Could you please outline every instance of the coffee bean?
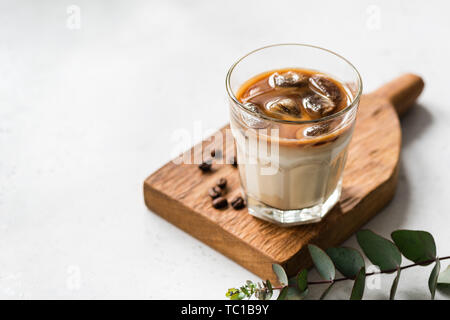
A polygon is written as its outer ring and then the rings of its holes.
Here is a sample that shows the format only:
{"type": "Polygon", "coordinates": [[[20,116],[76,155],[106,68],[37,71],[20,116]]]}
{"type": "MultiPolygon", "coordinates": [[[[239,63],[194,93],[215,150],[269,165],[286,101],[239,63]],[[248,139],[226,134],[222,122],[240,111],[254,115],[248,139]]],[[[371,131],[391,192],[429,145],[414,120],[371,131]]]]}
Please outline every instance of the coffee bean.
{"type": "Polygon", "coordinates": [[[245,202],[243,198],[239,196],[232,200],[231,204],[234,209],[239,210],[245,207],[245,202]]]}
{"type": "Polygon", "coordinates": [[[222,154],[221,150],[219,149],[215,149],[211,150],[211,157],[216,158],[221,158],[222,154]]]}
{"type": "Polygon", "coordinates": [[[237,157],[235,156],[231,158],[230,157],[230,162],[232,166],[237,168],[238,164],[237,161],[237,157]]]}
{"type": "Polygon", "coordinates": [[[210,188],[208,192],[210,197],[213,199],[217,198],[222,195],[222,189],[220,187],[216,186],[212,188],[210,188]]]}
{"type": "Polygon", "coordinates": [[[226,198],[222,197],[217,197],[219,198],[214,199],[212,203],[213,207],[217,209],[219,209],[224,208],[228,206],[228,202],[226,198]]]}
{"type": "Polygon", "coordinates": [[[201,171],[206,172],[211,171],[212,165],[212,160],[209,159],[203,162],[198,166],[201,171]]]}
{"type": "Polygon", "coordinates": [[[216,185],[220,188],[223,189],[225,188],[227,184],[227,180],[225,178],[221,178],[217,181],[216,185]]]}

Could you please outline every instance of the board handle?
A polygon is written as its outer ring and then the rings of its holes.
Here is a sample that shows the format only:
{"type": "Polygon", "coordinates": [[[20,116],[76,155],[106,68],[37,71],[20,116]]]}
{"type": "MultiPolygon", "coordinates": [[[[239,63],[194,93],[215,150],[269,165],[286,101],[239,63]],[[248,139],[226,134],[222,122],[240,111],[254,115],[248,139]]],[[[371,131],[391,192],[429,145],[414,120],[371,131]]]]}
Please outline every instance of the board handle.
{"type": "Polygon", "coordinates": [[[387,83],[375,91],[374,95],[381,97],[390,101],[396,110],[399,116],[402,116],[410,107],[415,101],[421,93],[424,87],[424,81],[420,76],[413,74],[408,73],[401,76],[387,83]]]}

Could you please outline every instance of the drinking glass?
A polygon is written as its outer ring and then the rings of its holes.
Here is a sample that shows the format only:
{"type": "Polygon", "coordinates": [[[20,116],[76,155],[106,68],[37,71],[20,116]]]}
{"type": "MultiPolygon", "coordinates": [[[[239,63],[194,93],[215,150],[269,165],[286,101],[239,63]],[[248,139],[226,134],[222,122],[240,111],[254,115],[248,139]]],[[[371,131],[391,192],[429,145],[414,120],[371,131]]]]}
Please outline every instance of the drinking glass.
{"type": "Polygon", "coordinates": [[[240,179],[248,207],[249,213],[257,217],[283,226],[287,226],[318,222],[326,215],[339,200],[342,186],[342,176],[347,156],[347,149],[352,136],[358,106],[362,90],[362,82],[358,71],[348,60],[329,50],[310,45],[300,44],[276,44],[257,49],[245,55],[232,65],[226,77],[226,87],[230,104],[230,125],[235,142],[240,179]],[[267,71],[287,68],[315,70],[329,76],[342,83],[350,98],[348,106],[338,112],[319,119],[303,121],[295,121],[272,118],[239,101],[236,95],[242,84],[257,75],[267,71]],[[293,139],[292,134],[286,134],[296,132],[293,139]]]}

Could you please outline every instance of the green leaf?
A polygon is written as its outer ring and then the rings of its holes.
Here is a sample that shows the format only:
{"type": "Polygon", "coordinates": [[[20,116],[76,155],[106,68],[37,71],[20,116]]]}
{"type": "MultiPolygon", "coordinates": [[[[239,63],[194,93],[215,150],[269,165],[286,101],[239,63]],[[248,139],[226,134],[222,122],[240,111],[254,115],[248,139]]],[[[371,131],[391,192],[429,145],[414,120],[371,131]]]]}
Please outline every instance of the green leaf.
{"type": "Polygon", "coordinates": [[[349,278],[354,278],[358,274],[361,269],[365,267],[364,259],[358,251],[352,248],[339,247],[341,248],[330,248],[326,251],[332,260],[337,269],[345,276],[349,278]]]}
{"type": "Polygon", "coordinates": [[[357,233],[357,239],[359,244],[370,261],[375,265],[379,266],[381,271],[385,271],[392,270],[393,273],[400,265],[401,263],[401,254],[397,247],[396,247],[394,243],[380,236],[369,230],[362,230],[357,233]]]}
{"type": "Polygon", "coordinates": [[[308,286],[307,277],[307,273],[308,275],[307,269],[303,269],[305,270],[300,271],[297,276],[296,281],[297,286],[300,292],[302,292],[306,290],[308,286]]]}
{"type": "Polygon", "coordinates": [[[305,291],[301,292],[295,287],[286,287],[288,288],[286,298],[284,299],[289,300],[303,300],[307,295],[309,291],[308,287],[305,291]]]}
{"type": "Polygon", "coordinates": [[[237,289],[233,288],[229,288],[226,294],[226,296],[231,300],[242,300],[245,296],[245,294],[241,292],[237,289]]]}
{"type": "Polygon", "coordinates": [[[226,294],[226,297],[231,298],[231,296],[239,291],[238,289],[233,288],[229,288],[226,294]]]}
{"type": "Polygon", "coordinates": [[[297,287],[297,280],[296,276],[289,278],[288,283],[288,285],[293,287],[297,287]]]}
{"type": "Polygon", "coordinates": [[[249,293],[245,286],[241,286],[243,287],[240,287],[240,291],[241,291],[247,296],[249,296],[249,293]]]}
{"type": "MultiPolygon", "coordinates": [[[[436,255],[436,247],[435,242],[433,236],[429,233],[424,231],[406,230],[397,230],[392,233],[391,236],[397,246],[403,255],[408,259],[416,263],[420,263],[429,260],[435,259],[436,255]]],[[[432,262],[426,263],[428,264],[432,262]]]]}
{"type": "Polygon", "coordinates": [[[231,300],[241,300],[245,298],[245,294],[244,294],[240,292],[236,294],[235,294],[230,297],[231,300]]]}
{"type": "Polygon", "coordinates": [[[434,300],[437,282],[438,280],[440,269],[440,263],[439,259],[436,259],[436,262],[434,267],[430,275],[428,283],[429,288],[431,295],[431,299],[434,300]]]}
{"type": "Polygon", "coordinates": [[[269,291],[272,292],[273,290],[273,288],[271,283],[268,279],[266,282],[266,285],[269,291]]]}
{"type": "Polygon", "coordinates": [[[265,285],[267,289],[266,300],[268,300],[272,297],[273,293],[273,288],[271,283],[268,279],[265,284],[265,285]]]}
{"type": "Polygon", "coordinates": [[[323,300],[329,292],[334,284],[336,283],[334,282],[332,282],[326,289],[322,294],[320,297],[320,300],[323,300]]]}
{"type": "Polygon", "coordinates": [[[270,282],[268,281],[265,282],[257,283],[257,287],[255,291],[255,297],[259,300],[269,300],[272,296],[273,291],[271,290],[270,289],[272,288],[270,282]]]}
{"type": "Polygon", "coordinates": [[[446,285],[450,284],[450,265],[441,273],[440,274],[437,281],[438,284],[442,284],[446,285]]]}
{"type": "Polygon", "coordinates": [[[278,300],[286,300],[286,299],[288,292],[289,287],[285,286],[287,287],[285,287],[281,290],[277,299],[278,300]]]}
{"type": "Polygon", "coordinates": [[[365,277],[366,279],[365,267],[362,267],[357,274],[355,279],[350,298],[350,300],[361,300],[363,297],[365,286],[365,277]]]}
{"type": "Polygon", "coordinates": [[[255,283],[249,280],[247,280],[246,283],[247,288],[250,290],[249,293],[251,296],[254,292],[256,287],[255,283]]]}
{"type": "Polygon", "coordinates": [[[271,296],[272,298],[272,293],[266,290],[260,290],[262,291],[258,291],[255,293],[255,297],[259,300],[270,300],[271,296]]]}
{"type": "Polygon", "coordinates": [[[315,245],[310,244],[308,247],[311,256],[315,266],[317,270],[323,279],[331,281],[335,279],[335,268],[333,263],[329,256],[321,249],[315,245]]]}
{"type": "Polygon", "coordinates": [[[398,285],[398,283],[400,278],[401,270],[402,269],[398,268],[396,277],[395,277],[391,287],[390,296],[390,300],[394,300],[398,285]]]}
{"type": "Polygon", "coordinates": [[[284,269],[281,265],[277,264],[272,264],[272,268],[277,277],[279,282],[283,285],[287,285],[288,283],[288,278],[284,269]]]}

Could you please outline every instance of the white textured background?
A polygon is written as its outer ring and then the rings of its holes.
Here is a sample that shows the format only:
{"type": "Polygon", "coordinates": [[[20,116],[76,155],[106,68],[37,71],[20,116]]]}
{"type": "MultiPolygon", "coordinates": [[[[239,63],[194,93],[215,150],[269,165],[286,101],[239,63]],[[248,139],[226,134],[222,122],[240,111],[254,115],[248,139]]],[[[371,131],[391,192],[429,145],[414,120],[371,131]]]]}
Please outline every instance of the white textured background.
{"type": "MultiPolygon", "coordinates": [[[[236,58],[255,48],[272,43],[289,42],[309,43],[329,48],[345,56],[359,68],[367,92],[403,72],[416,72],[425,78],[426,88],[417,106],[403,120],[404,141],[398,192],[392,203],[366,226],[387,237],[396,228],[426,229],[435,235],[439,255],[450,255],[449,164],[450,110],[449,106],[450,26],[448,2],[438,1],[177,1],[4,1],[0,1],[0,298],[224,298],[225,289],[258,277],[148,211],[143,203],[142,182],[147,176],[170,159],[173,150],[172,133],[181,127],[191,131],[195,121],[202,121],[205,129],[222,127],[228,119],[224,80],[227,69],[236,58]],[[73,29],[67,7],[75,4],[81,11],[81,29],[73,29]]],[[[427,280],[431,267],[404,270],[396,296],[405,299],[429,299],[427,280]]],[[[387,298],[393,275],[383,276],[381,290],[366,290],[366,298],[387,298]]],[[[351,284],[338,283],[330,294],[332,298],[348,298],[351,284]]],[[[356,247],[355,236],[344,244],[356,247]]],[[[312,297],[316,297],[321,289],[315,288],[312,297]]],[[[449,297],[438,293],[438,298],[449,297]]]]}

